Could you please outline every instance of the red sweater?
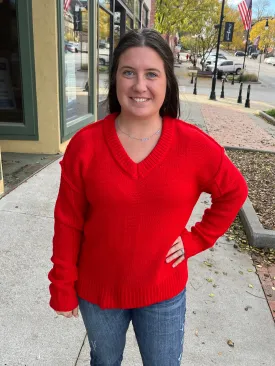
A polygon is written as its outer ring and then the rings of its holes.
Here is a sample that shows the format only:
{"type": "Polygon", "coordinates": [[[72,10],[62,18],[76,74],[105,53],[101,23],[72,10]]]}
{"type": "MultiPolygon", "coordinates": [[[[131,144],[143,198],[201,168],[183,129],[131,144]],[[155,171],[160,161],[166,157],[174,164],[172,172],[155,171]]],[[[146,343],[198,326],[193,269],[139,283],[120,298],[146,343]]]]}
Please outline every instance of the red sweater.
{"type": "Polygon", "coordinates": [[[60,187],[55,209],[55,230],[53,242],[53,267],[49,274],[51,299],[50,306],[57,311],[69,311],[78,306],[77,295],[103,308],[132,308],[145,306],[168,299],[178,294],[186,285],[188,275],[187,266],[187,259],[214,245],[217,239],[226,232],[247,197],[247,186],[241,174],[228,158],[220,145],[198,128],[179,120],[168,117],[164,117],[162,134],[155,148],[146,159],[137,164],[130,159],[120,142],[115,129],[115,113],[98,122],[87,126],[75,135],[69,144],[61,164],[62,170],[60,187]],[[184,228],[202,191],[212,194],[212,207],[206,210],[201,222],[192,227],[191,232],[184,228]],[[186,260],[173,269],[172,263],[165,263],[166,256],[173,243],[180,234],[183,240],[186,260]]]}

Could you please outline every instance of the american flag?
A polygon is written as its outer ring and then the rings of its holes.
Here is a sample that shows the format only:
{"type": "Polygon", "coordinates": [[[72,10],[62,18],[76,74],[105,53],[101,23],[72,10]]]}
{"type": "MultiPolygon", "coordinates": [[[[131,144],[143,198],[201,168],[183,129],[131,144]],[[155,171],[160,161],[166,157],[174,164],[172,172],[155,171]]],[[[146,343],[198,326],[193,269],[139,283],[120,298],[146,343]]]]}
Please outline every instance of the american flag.
{"type": "Polygon", "coordinates": [[[242,20],[245,30],[247,30],[251,29],[252,11],[252,0],[243,0],[238,6],[238,7],[242,20]]]}
{"type": "Polygon", "coordinates": [[[64,0],[64,10],[67,11],[68,11],[69,5],[70,7],[71,0],[64,0]]]}

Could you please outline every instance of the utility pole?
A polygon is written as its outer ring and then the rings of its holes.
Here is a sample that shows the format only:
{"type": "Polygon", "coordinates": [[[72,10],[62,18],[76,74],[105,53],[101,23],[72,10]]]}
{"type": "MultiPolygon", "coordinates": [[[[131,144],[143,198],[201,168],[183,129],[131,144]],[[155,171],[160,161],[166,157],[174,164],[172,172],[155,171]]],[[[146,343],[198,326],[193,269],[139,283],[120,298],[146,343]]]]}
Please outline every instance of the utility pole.
{"type": "Polygon", "coordinates": [[[219,29],[217,47],[216,57],[215,61],[214,74],[212,78],[212,87],[210,97],[211,100],[216,100],[216,95],[215,91],[217,75],[217,69],[218,57],[220,46],[221,35],[223,22],[224,16],[224,14],[225,0],[222,0],[222,5],[220,19],[219,29]]]}

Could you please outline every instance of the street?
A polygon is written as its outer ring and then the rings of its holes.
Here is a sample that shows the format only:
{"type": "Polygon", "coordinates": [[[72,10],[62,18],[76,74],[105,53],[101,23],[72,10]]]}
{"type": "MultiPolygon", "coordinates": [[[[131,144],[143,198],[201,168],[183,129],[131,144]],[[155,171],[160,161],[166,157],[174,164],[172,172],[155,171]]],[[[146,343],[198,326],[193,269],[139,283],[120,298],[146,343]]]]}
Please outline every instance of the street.
{"type": "MultiPolygon", "coordinates": [[[[258,75],[259,67],[260,65],[259,83],[251,83],[251,93],[250,98],[252,102],[255,101],[275,106],[275,67],[269,64],[266,64],[257,60],[246,58],[246,71],[258,75]]],[[[191,77],[187,76],[188,68],[191,65],[190,62],[184,62],[180,67],[185,69],[183,72],[183,76],[179,76],[178,79],[181,93],[193,94],[194,86],[191,82],[191,77]]],[[[197,84],[197,95],[210,95],[212,83],[212,78],[199,78],[197,84]]],[[[237,103],[240,85],[237,81],[234,85],[231,85],[231,81],[225,82],[225,98],[235,98],[237,103]]],[[[243,57],[237,57],[226,52],[222,51],[223,54],[230,60],[239,61],[237,62],[243,63],[243,57]]],[[[220,98],[222,85],[221,80],[217,80],[216,87],[216,99],[220,98]]],[[[247,89],[249,83],[247,81],[243,86],[243,101],[246,97],[247,89]]],[[[199,59],[197,65],[200,65],[199,59]]],[[[175,72],[177,73],[176,67],[175,72]]]]}

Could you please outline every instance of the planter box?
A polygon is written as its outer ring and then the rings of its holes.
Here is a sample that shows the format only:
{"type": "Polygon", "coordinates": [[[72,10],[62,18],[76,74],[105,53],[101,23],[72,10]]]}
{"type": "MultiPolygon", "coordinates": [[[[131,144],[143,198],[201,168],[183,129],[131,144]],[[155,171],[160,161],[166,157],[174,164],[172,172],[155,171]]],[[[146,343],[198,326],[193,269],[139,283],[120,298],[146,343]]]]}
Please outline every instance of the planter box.
{"type": "Polygon", "coordinates": [[[258,248],[262,248],[267,247],[275,249],[275,230],[268,230],[264,228],[259,219],[256,213],[250,200],[247,199],[240,211],[240,217],[244,227],[248,240],[249,244],[253,246],[258,248]]]}

